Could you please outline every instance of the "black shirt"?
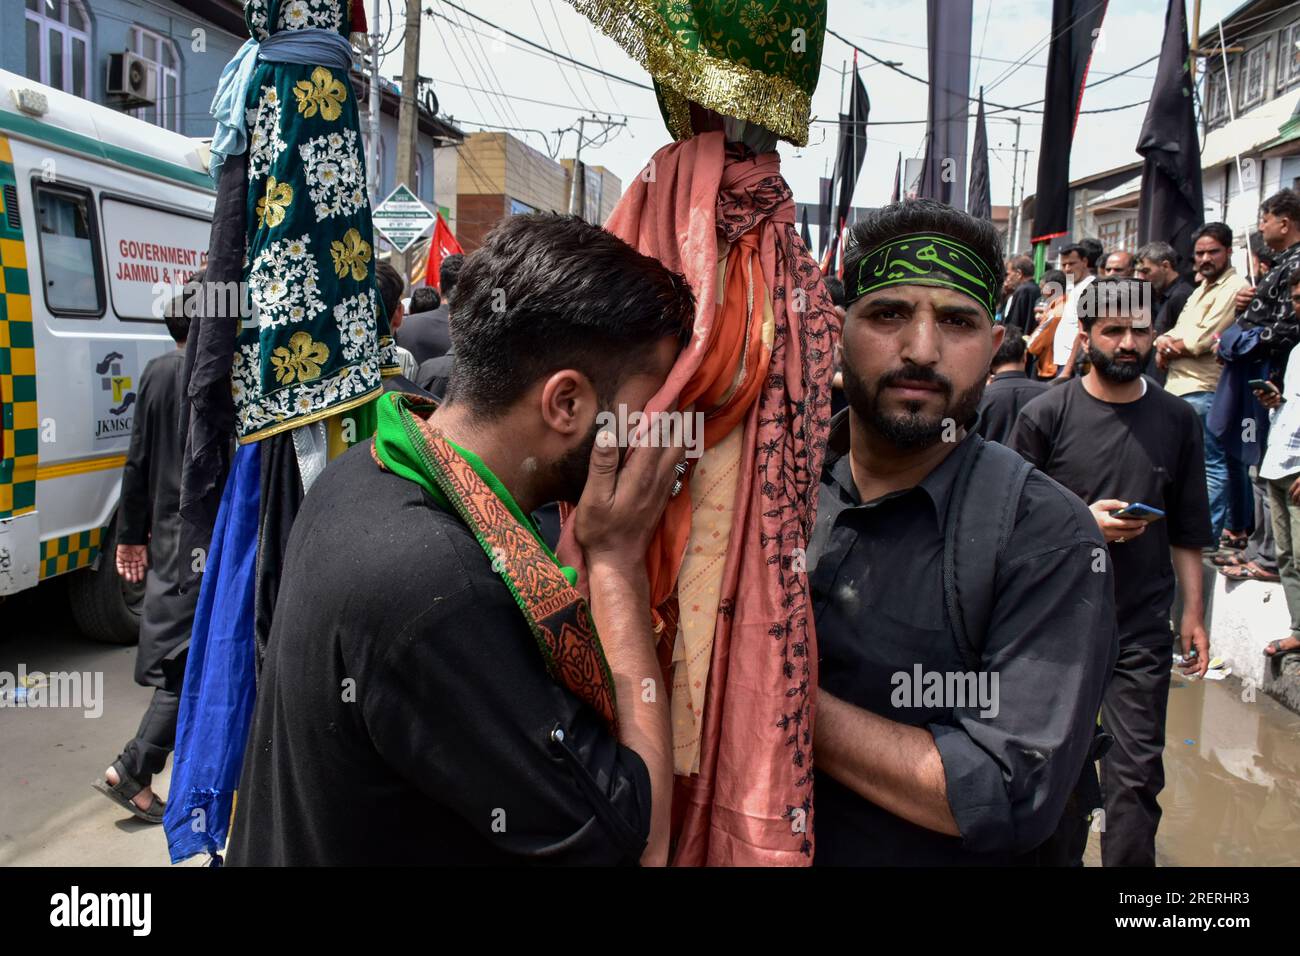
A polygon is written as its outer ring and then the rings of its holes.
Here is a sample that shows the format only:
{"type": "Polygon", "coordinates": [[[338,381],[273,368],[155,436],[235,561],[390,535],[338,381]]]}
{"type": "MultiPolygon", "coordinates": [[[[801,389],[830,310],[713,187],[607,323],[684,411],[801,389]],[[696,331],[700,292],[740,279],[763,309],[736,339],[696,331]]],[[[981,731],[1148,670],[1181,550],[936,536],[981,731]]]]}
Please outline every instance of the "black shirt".
{"type": "Polygon", "coordinates": [[[1006,444],[1017,416],[1025,404],[1049,387],[1049,383],[1032,380],[1022,371],[999,372],[986,387],[979,409],[978,433],[988,440],[1006,444]]]}
{"type": "Polygon", "coordinates": [[[1152,523],[1143,534],[1127,542],[1109,545],[1114,564],[1116,610],[1121,644],[1160,644],[1170,640],[1169,616],[1176,586],[1169,547],[1202,548],[1213,544],[1204,471],[1202,427],[1194,410],[1183,400],[1148,382],[1146,394],[1136,402],[1115,405],[1089,395],[1081,378],[1051,389],[1024,407],[1010,442],[1025,458],[1090,503],[1107,498],[1143,503],[1166,512],[1167,518],[1152,523]]]}
{"type": "Polygon", "coordinates": [[[1280,367],[1284,366],[1290,351],[1300,338],[1300,329],[1290,301],[1290,280],[1296,269],[1300,267],[1300,242],[1297,242],[1279,255],[1273,268],[1256,284],[1254,296],[1237,321],[1245,329],[1260,327],[1269,330],[1270,339],[1261,350],[1280,367]]]}
{"type": "MultiPolygon", "coordinates": [[[[943,592],[943,530],[957,472],[973,441],[968,437],[918,486],[862,504],[849,468],[846,417],[835,422],[821,488],[816,530],[808,554],[820,660],[819,687],[847,702],[894,721],[931,731],[943,762],[949,803],[962,837],[947,836],[895,817],[820,771],[816,777],[816,865],[933,865],[1005,863],[1039,845],[1053,832],[1080,773],[1116,647],[1109,574],[1093,572],[1102,537],[1084,506],[1069,492],[1036,470],[1028,477],[997,575],[997,592],[987,634],[974,638],[987,675],[998,675],[997,715],[980,716],[981,707],[893,706],[899,675],[916,671],[963,674],[967,669],[947,625],[943,592]]],[[[994,499],[997,490],[973,490],[994,499]]]]}
{"type": "Polygon", "coordinates": [[[454,362],[455,352],[453,348],[444,354],[421,363],[416,374],[416,382],[437,400],[441,401],[445,399],[450,376],[454,362]]]}
{"type": "Polygon", "coordinates": [[[398,864],[624,864],[637,862],[650,830],[649,773],[638,754],[619,745],[595,712],[547,674],[540,651],[508,589],[467,527],[435,504],[418,485],[376,467],[367,440],[328,465],[305,498],[292,530],[239,790],[228,861],[237,865],[398,864]]]}
{"type": "Polygon", "coordinates": [[[449,306],[444,303],[435,310],[407,315],[395,333],[396,343],[411,352],[418,364],[444,354],[450,347],[449,318],[449,306]]]}
{"type": "Polygon", "coordinates": [[[171,663],[189,643],[199,588],[180,589],[192,559],[181,548],[180,484],[184,442],[177,423],[182,394],[183,351],[176,348],[148,362],[141,377],[129,451],[123,470],[118,515],[118,544],[148,545],[149,566],[146,575],[135,672],[136,681],[147,686],[168,687],[176,683],[168,677],[171,663]]]}
{"type": "Polygon", "coordinates": [[[1004,309],[1003,325],[1018,326],[1026,336],[1032,333],[1036,325],[1034,314],[1034,307],[1041,294],[1041,289],[1034,281],[1026,279],[1014,289],[1004,309]]]}
{"type": "Polygon", "coordinates": [[[1156,306],[1155,326],[1157,335],[1168,333],[1176,324],[1187,301],[1196,288],[1194,284],[1180,274],[1165,292],[1160,296],[1156,306]]]}

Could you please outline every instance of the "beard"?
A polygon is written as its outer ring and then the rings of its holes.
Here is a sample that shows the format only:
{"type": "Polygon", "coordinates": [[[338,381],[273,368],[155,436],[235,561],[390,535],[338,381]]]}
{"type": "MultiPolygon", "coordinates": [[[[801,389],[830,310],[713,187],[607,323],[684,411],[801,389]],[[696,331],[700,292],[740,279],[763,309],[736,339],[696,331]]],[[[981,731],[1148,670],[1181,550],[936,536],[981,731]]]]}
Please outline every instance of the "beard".
{"type": "Polygon", "coordinates": [[[1088,350],[1088,357],[1100,376],[1115,384],[1124,384],[1136,380],[1142,373],[1150,356],[1150,349],[1145,354],[1134,351],[1118,350],[1113,354],[1105,353],[1090,343],[1088,350]],[[1120,357],[1132,357],[1134,361],[1120,361],[1120,357]]]}
{"type": "Polygon", "coordinates": [[[590,431],[580,444],[565,453],[550,466],[550,478],[548,483],[553,490],[552,500],[573,503],[578,502],[582,495],[589,472],[591,455],[599,428],[594,420],[590,431]]]}
{"type": "Polygon", "coordinates": [[[951,381],[928,367],[908,366],[883,374],[872,388],[854,372],[850,364],[845,362],[842,369],[844,392],[850,408],[858,418],[899,450],[917,450],[929,447],[941,439],[950,421],[962,428],[974,417],[986,384],[982,379],[954,398],[954,387],[951,381]],[[903,380],[936,384],[945,400],[944,409],[929,416],[922,411],[922,402],[908,401],[903,403],[903,411],[890,413],[881,408],[879,400],[880,391],[892,384],[903,380]]]}

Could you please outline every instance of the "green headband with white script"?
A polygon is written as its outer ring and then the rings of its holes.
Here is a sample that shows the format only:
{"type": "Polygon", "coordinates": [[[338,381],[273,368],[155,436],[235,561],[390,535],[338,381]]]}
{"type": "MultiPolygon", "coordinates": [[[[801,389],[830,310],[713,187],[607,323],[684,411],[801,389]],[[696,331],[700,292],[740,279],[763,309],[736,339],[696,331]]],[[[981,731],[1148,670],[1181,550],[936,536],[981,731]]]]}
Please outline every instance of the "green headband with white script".
{"type": "Polygon", "coordinates": [[[984,261],[965,245],[947,236],[932,234],[915,234],[894,239],[875,248],[860,260],[854,286],[846,304],[850,304],[870,292],[896,285],[927,285],[948,288],[966,295],[978,302],[992,318],[996,312],[999,281],[984,261]]]}

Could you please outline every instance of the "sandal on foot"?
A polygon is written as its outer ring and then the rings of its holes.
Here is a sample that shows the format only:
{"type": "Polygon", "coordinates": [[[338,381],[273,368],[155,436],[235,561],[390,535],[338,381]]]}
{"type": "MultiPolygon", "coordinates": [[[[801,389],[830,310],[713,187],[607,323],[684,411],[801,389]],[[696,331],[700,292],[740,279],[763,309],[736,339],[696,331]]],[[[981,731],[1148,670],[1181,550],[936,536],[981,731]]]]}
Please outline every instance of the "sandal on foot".
{"type": "Polygon", "coordinates": [[[1300,646],[1289,648],[1283,648],[1282,645],[1287,642],[1293,640],[1292,638],[1284,638],[1271,641],[1265,648],[1264,653],[1266,656],[1273,657],[1285,653],[1291,653],[1300,651],[1300,646]]]}
{"type": "Polygon", "coordinates": [[[1249,535],[1245,534],[1238,536],[1232,535],[1226,531],[1222,534],[1220,541],[1220,548],[1240,551],[1247,547],[1249,540],[1249,535]]]}
{"type": "Polygon", "coordinates": [[[153,824],[162,824],[165,812],[165,803],[154,794],[150,805],[146,808],[140,807],[131,799],[142,790],[143,786],[125,772],[120,762],[114,762],[112,768],[117,774],[119,779],[117,785],[112,785],[104,778],[92,782],[92,787],[143,821],[153,824]]]}
{"type": "Polygon", "coordinates": [[[1213,555],[1211,562],[1217,567],[1231,567],[1240,566],[1246,564],[1247,560],[1242,552],[1227,550],[1221,550],[1213,555]]]}
{"type": "Polygon", "coordinates": [[[1230,580],[1239,581],[1252,580],[1271,583],[1280,582],[1280,576],[1275,573],[1265,571],[1254,562],[1248,562],[1243,564],[1220,568],[1218,572],[1230,580]]]}

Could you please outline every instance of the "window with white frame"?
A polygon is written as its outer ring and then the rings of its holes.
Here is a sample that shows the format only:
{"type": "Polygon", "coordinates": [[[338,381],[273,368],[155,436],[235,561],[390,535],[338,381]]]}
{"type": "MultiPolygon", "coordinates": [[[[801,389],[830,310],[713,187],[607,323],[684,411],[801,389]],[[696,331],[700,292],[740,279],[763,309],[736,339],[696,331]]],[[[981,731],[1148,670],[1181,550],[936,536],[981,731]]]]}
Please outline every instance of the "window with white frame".
{"type": "Polygon", "coordinates": [[[1239,92],[1239,111],[1244,111],[1262,102],[1266,96],[1266,79],[1271,44],[1268,40],[1246,52],[1244,68],[1241,72],[1241,88],[1239,92]]]}
{"type": "Polygon", "coordinates": [[[25,20],[26,38],[26,73],[29,78],[81,97],[89,97],[90,53],[89,20],[81,0],[26,0],[25,20]]]}
{"type": "Polygon", "coordinates": [[[179,61],[174,43],[168,38],[142,27],[132,26],[128,35],[129,50],[148,62],[155,76],[156,101],[154,105],[141,107],[131,111],[132,115],[168,129],[179,131],[179,61]]]}
{"type": "Polygon", "coordinates": [[[1225,71],[1220,68],[1210,73],[1207,80],[1208,87],[1207,100],[1208,105],[1207,119],[1210,124],[1215,124],[1227,120],[1229,115],[1228,102],[1228,88],[1230,80],[1225,80],[1225,71]]]}
{"type": "Polygon", "coordinates": [[[1279,89],[1287,87],[1300,80],[1300,20],[1280,30],[1278,39],[1279,47],[1277,59],[1277,85],[1279,89]]]}

